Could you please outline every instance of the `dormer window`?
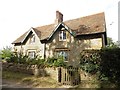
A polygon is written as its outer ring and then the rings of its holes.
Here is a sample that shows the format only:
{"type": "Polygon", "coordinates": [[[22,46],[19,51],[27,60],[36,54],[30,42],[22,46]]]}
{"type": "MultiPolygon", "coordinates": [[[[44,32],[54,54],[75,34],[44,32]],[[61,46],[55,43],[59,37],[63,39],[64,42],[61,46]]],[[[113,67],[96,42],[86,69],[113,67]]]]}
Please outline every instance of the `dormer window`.
{"type": "Polygon", "coordinates": [[[33,34],[30,38],[30,44],[36,43],[35,42],[35,35],[33,34]]]}
{"type": "Polygon", "coordinates": [[[66,31],[64,30],[65,31],[61,30],[59,33],[59,41],[66,41],[66,31]]]}

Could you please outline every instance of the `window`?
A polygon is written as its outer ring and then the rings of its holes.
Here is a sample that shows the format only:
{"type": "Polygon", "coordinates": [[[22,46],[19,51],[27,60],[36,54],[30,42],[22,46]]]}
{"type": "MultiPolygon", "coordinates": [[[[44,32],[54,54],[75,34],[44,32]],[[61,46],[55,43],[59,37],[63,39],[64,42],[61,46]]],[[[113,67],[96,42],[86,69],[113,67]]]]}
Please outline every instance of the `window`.
{"type": "Polygon", "coordinates": [[[58,52],[57,53],[57,57],[62,56],[64,60],[64,61],[68,61],[68,55],[67,51],[60,51],[58,52]]]}
{"type": "Polygon", "coordinates": [[[65,41],[66,39],[66,31],[60,31],[59,34],[59,41],[65,41]]]}
{"type": "Polygon", "coordinates": [[[34,57],[35,59],[35,51],[29,51],[28,54],[29,58],[33,59],[34,57]]]}
{"type": "Polygon", "coordinates": [[[32,35],[30,39],[30,44],[31,44],[35,43],[35,35],[32,35]]]}

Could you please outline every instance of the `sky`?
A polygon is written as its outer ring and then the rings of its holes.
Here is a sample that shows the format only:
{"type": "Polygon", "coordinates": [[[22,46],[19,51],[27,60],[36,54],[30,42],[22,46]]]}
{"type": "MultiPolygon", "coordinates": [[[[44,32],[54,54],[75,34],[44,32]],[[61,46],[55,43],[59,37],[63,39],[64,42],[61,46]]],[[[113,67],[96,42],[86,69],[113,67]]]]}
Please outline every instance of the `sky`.
{"type": "Polygon", "coordinates": [[[118,1],[120,1],[120,0],[0,0],[0,49],[7,46],[12,46],[12,44],[11,43],[21,35],[32,27],[42,26],[45,25],[49,24],[54,23],[56,16],[55,12],[58,10],[64,15],[63,17],[64,21],[90,15],[102,12],[105,12],[106,25],[107,29],[107,36],[112,38],[115,41],[119,40],[118,39],[118,1]]]}

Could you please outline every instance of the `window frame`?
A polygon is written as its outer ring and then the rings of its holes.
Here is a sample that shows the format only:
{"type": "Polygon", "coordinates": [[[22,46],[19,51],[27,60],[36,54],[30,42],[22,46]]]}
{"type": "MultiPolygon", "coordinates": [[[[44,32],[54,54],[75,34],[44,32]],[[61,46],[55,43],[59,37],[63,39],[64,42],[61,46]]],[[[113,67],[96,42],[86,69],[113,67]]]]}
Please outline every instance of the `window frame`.
{"type": "Polygon", "coordinates": [[[65,30],[60,30],[59,33],[59,41],[66,41],[67,37],[66,32],[65,30]],[[64,37],[64,35],[65,35],[65,36],[64,37]]]}
{"type": "Polygon", "coordinates": [[[58,50],[60,51],[56,51],[56,57],[58,58],[60,56],[64,57],[64,62],[68,62],[69,58],[69,56],[68,51],[64,50],[58,50]],[[61,56],[60,54],[61,52],[61,56]],[[65,54],[66,54],[66,55],[65,56],[65,54]]]}
{"type": "Polygon", "coordinates": [[[34,44],[35,42],[35,38],[36,40],[34,33],[30,38],[30,44],[34,44]]]}
{"type": "Polygon", "coordinates": [[[36,52],[32,50],[28,51],[28,56],[30,59],[34,59],[36,55],[36,52]],[[31,55],[32,55],[32,56],[31,57],[31,55]]]}

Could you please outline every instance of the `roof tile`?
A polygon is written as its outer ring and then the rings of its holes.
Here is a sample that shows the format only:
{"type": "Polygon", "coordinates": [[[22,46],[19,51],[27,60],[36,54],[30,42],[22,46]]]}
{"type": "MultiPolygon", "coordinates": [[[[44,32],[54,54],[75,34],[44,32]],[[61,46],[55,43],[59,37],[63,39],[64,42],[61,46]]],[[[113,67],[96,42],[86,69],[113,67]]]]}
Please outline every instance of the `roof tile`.
{"type": "MultiPolygon", "coordinates": [[[[69,20],[62,23],[66,24],[74,33],[75,31],[76,35],[92,34],[96,33],[105,32],[105,16],[103,12],[101,13],[96,14],[83,17],[75,19],[69,20]]],[[[40,40],[47,39],[53,31],[55,29],[55,25],[53,24],[49,24],[51,25],[47,25],[34,28],[33,29],[36,33],[40,39],[40,40]]],[[[13,42],[13,44],[16,43],[20,43],[25,37],[28,31],[26,32],[21,36],[13,42]]]]}

